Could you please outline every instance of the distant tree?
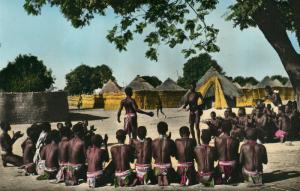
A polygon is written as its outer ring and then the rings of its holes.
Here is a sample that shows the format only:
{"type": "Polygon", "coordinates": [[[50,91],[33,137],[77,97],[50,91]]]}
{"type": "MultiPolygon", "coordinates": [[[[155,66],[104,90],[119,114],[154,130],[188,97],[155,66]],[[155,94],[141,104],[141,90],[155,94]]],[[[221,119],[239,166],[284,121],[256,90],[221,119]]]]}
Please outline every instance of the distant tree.
{"type": "Polygon", "coordinates": [[[156,87],[162,84],[162,81],[158,78],[155,76],[142,76],[142,78],[154,87],[156,87]]]}
{"type": "Polygon", "coordinates": [[[210,55],[206,53],[202,53],[204,54],[201,54],[188,60],[184,65],[183,70],[183,77],[179,77],[178,81],[176,82],[181,86],[187,88],[188,88],[191,83],[196,82],[206,73],[209,68],[213,67],[219,72],[222,74],[226,74],[223,71],[223,69],[216,61],[212,59],[210,55]]]}
{"type": "Polygon", "coordinates": [[[69,92],[71,94],[92,93],[94,89],[96,89],[103,86],[103,84],[107,82],[110,79],[115,80],[115,79],[112,74],[112,71],[108,66],[104,65],[93,67],[87,66],[89,65],[84,65],[82,64],[66,75],[66,80],[67,84],[65,88],[65,90],[69,92]]]}
{"type": "Polygon", "coordinates": [[[258,84],[258,81],[253,77],[248,77],[238,76],[234,78],[233,81],[233,82],[237,82],[239,85],[244,86],[249,83],[250,84],[254,85],[258,84]]]}
{"type": "Polygon", "coordinates": [[[50,88],[54,84],[55,79],[52,75],[52,71],[45,66],[42,61],[35,56],[29,54],[29,55],[24,54],[17,56],[13,62],[9,62],[7,66],[0,71],[0,90],[8,92],[35,92],[44,91],[50,88]]]}
{"type": "Polygon", "coordinates": [[[283,85],[287,83],[286,82],[290,79],[287,77],[285,77],[281,75],[274,75],[270,77],[272,78],[270,79],[275,80],[276,79],[280,81],[283,85]]]}

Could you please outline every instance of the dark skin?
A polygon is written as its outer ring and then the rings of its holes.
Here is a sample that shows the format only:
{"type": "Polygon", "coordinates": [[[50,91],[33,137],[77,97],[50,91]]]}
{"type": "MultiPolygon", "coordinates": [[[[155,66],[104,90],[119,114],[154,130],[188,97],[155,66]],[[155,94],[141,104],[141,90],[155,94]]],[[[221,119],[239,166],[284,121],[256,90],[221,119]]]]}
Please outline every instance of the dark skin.
{"type": "MultiPolygon", "coordinates": [[[[193,153],[194,149],[195,148],[197,144],[195,139],[191,138],[189,138],[189,134],[185,134],[187,135],[183,135],[182,138],[178,139],[175,140],[176,150],[176,159],[177,159],[179,163],[188,162],[194,162],[194,159],[195,157],[193,153]]],[[[195,178],[191,176],[193,176],[195,171],[194,168],[195,167],[190,167],[194,169],[190,170],[192,169],[189,170],[190,173],[186,175],[188,176],[190,180],[195,178]]],[[[185,168],[177,168],[177,173],[180,175],[184,174],[185,170],[185,168]]]]}
{"type": "Polygon", "coordinates": [[[265,90],[268,95],[267,94],[266,99],[268,99],[276,106],[282,105],[282,101],[279,94],[274,92],[272,88],[266,88],[265,90]]]}
{"type": "Polygon", "coordinates": [[[111,154],[113,163],[116,171],[122,172],[130,169],[130,163],[133,163],[134,161],[134,153],[133,149],[130,145],[124,144],[123,140],[118,143],[122,145],[118,145],[114,146],[111,148],[111,154]]]}
{"type": "MultiPolygon", "coordinates": [[[[155,139],[152,143],[152,154],[156,164],[162,164],[171,163],[171,156],[175,157],[176,155],[176,146],[174,141],[167,137],[168,138],[159,138],[155,139]]],[[[158,183],[161,186],[166,186],[170,184],[170,183],[167,176],[160,175],[157,177],[158,183]]],[[[165,133],[163,136],[166,137],[165,133]]]]}
{"type": "Polygon", "coordinates": [[[219,119],[217,118],[215,113],[211,113],[211,115],[210,113],[211,119],[204,122],[209,126],[209,129],[211,132],[213,136],[217,136],[221,133],[220,126],[221,128],[221,123],[219,119]]]}
{"type": "MultiPolygon", "coordinates": [[[[200,92],[196,92],[195,87],[196,86],[192,85],[188,94],[187,97],[186,101],[183,107],[183,109],[186,109],[187,106],[189,106],[189,110],[191,111],[195,111],[200,110],[200,105],[198,105],[199,98],[201,100],[203,100],[203,97],[200,92]]],[[[190,130],[192,137],[193,138],[195,139],[196,138],[195,135],[194,126],[196,129],[197,139],[198,144],[200,144],[200,131],[199,120],[198,124],[197,122],[194,124],[190,124],[190,130]]]]}
{"type": "Polygon", "coordinates": [[[85,164],[86,156],[85,157],[86,152],[85,148],[85,144],[81,137],[83,136],[74,135],[76,136],[70,140],[69,143],[67,151],[68,151],[68,159],[70,163],[77,164],[85,164]]]}
{"type": "Polygon", "coordinates": [[[59,168],[59,160],[58,162],[59,154],[59,148],[58,144],[54,141],[51,142],[51,143],[44,146],[42,150],[41,155],[42,160],[45,160],[45,166],[48,168],[59,168]]]}
{"type": "Polygon", "coordinates": [[[94,144],[87,150],[86,157],[87,155],[88,170],[86,171],[91,172],[95,172],[103,169],[103,162],[108,162],[109,160],[109,156],[107,147],[107,143],[105,140],[105,148],[100,148],[100,145],[96,145],[94,144]]]}
{"type": "Polygon", "coordinates": [[[152,142],[151,138],[145,138],[143,142],[140,141],[136,139],[133,140],[133,145],[135,149],[136,159],[137,159],[136,162],[138,164],[151,164],[152,154],[152,150],[151,145],[152,147],[152,142]]]}
{"type": "Polygon", "coordinates": [[[239,141],[229,136],[229,132],[223,132],[223,135],[219,136],[220,137],[215,138],[215,145],[217,152],[218,156],[218,160],[225,161],[230,161],[237,160],[238,158],[239,141]]]}
{"type": "Polygon", "coordinates": [[[12,147],[16,140],[23,136],[20,131],[13,133],[13,135],[12,139],[8,133],[11,129],[11,126],[9,125],[6,126],[2,128],[2,133],[0,136],[0,140],[1,150],[7,154],[3,155],[2,153],[3,166],[6,166],[6,163],[9,163],[15,166],[21,166],[23,163],[22,157],[13,154],[13,152],[12,147]]]}
{"type": "MultiPolygon", "coordinates": [[[[210,146],[205,147],[203,146],[197,146],[194,150],[195,159],[197,163],[198,168],[198,172],[212,172],[214,169],[214,161],[218,160],[217,159],[217,153],[215,148],[210,146]]],[[[207,145],[210,143],[203,143],[207,145]]]]}
{"type": "MultiPolygon", "coordinates": [[[[120,118],[123,108],[125,108],[126,114],[132,113],[135,114],[139,113],[142,114],[147,115],[153,117],[153,112],[146,112],[138,108],[138,107],[135,100],[131,98],[132,94],[131,92],[130,94],[128,94],[126,98],[121,101],[117,116],[117,119],[120,124],[121,122],[120,118]]],[[[136,139],[137,134],[136,129],[132,129],[132,138],[135,139],[136,139]]],[[[135,120],[137,120],[136,118],[135,120]]],[[[134,122],[136,123],[136,121],[134,122]]],[[[136,126],[138,125],[134,125],[136,126]]]]}
{"type": "Polygon", "coordinates": [[[68,137],[62,137],[61,140],[58,145],[59,155],[59,161],[60,163],[64,163],[68,162],[68,149],[69,141],[68,137]]]}
{"type": "MultiPolygon", "coordinates": [[[[290,131],[291,125],[291,121],[288,115],[287,115],[282,111],[279,110],[278,114],[279,116],[277,126],[278,129],[284,131],[288,133],[289,129],[290,131]]],[[[284,138],[281,138],[281,142],[285,141],[284,140],[284,138]]]]}
{"type": "Polygon", "coordinates": [[[29,138],[22,144],[23,150],[23,161],[24,165],[28,164],[33,163],[33,159],[36,149],[35,145],[31,139],[29,138]]]}
{"type": "MultiPolygon", "coordinates": [[[[239,160],[241,165],[247,170],[250,171],[254,171],[263,172],[263,165],[261,164],[266,164],[268,163],[267,152],[265,146],[261,144],[252,144],[246,143],[242,145],[240,151],[240,156],[239,160]]],[[[254,141],[256,140],[251,140],[254,141]]]]}

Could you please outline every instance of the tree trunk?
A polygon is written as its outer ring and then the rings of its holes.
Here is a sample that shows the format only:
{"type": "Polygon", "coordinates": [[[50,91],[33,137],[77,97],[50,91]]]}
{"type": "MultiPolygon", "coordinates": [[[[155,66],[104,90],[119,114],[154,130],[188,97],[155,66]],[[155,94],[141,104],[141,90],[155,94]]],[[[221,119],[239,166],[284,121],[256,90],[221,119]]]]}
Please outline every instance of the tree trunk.
{"type": "Polygon", "coordinates": [[[280,10],[278,8],[274,3],[274,1],[266,0],[266,9],[258,9],[254,15],[253,18],[257,24],[259,28],[263,33],[265,37],[275,50],[278,54],[287,73],[288,73],[289,77],[297,96],[298,107],[298,111],[300,111],[300,56],[295,50],[289,38],[288,37],[284,23],[280,14],[280,10]]]}

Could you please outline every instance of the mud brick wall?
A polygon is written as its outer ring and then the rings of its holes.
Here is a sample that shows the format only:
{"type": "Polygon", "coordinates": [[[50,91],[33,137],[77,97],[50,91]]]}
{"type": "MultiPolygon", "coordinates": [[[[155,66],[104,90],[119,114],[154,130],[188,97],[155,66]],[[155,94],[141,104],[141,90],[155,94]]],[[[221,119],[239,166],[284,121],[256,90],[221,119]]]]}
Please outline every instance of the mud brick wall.
{"type": "Polygon", "coordinates": [[[3,92],[5,93],[0,93],[0,120],[4,120],[9,122],[13,124],[22,123],[30,123],[47,121],[52,122],[63,121],[68,118],[68,111],[67,92],[37,92],[15,93],[7,93],[3,92]]]}

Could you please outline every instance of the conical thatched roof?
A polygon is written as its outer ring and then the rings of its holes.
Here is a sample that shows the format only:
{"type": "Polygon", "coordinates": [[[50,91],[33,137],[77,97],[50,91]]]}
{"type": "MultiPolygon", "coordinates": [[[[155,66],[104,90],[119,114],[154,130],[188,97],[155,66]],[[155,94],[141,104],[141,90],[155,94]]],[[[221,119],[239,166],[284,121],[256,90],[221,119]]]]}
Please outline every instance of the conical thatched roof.
{"type": "Polygon", "coordinates": [[[105,84],[104,85],[101,91],[101,94],[106,93],[117,93],[122,91],[121,87],[115,82],[111,80],[110,80],[105,84]]]}
{"type": "Polygon", "coordinates": [[[251,83],[246,83],[245,86],[242,87],[242,89],[255,89],[256,87],[256,85],[252,85],[251,83]]]}
{"type": "Polygon", "coordinates": [[[292,88],[293,87],[290,80],[289,80],[285,83],[284,87],[287,87],[292,88]]]}
{"type": "Polygon", "coordinates": [[[241,89],[242,88],[240,84],[236,82],[232,83],[239,89],[241,89]]]}
{"type": "Polygon", "coordinates": [[[273,80],[269,77],[267,76],[256,86],[259,88],[265,88],[266,86],[275,87],[283,87],[282,83],[278,80],[277,79],[273,80]]]}
{"type": "Polygon", "coordinates": [[[197,85],[197,87],[201,86],[207,82],[211,77],[216,76],[217,76],[219,80],[222,87],[223,91],[226,96],[237,97],[242,95],[241,89],[240,91],[230,80],[229,80],[224,76],[219,73],[214,67],[211,67],[198,82],[197,85]]]}
{"type": "Polygon", "coordinates": [[[130,87],[135,91],[147,90],[148,91],[154,90],[154,87],[146,81],[141,77],[138,75],[133,81],[132,80],[128,86],[129,87],[130,87]]]}
{"type": "Polygon", "coordinates": [[[161,91],[185,91],[185,89],[176,84],[177,83],[170,78],[168,78],[168,79],[164,81],[161,85],[156,88],[156,90],[161,91]]]}

